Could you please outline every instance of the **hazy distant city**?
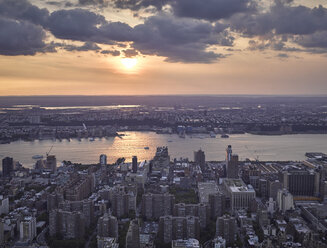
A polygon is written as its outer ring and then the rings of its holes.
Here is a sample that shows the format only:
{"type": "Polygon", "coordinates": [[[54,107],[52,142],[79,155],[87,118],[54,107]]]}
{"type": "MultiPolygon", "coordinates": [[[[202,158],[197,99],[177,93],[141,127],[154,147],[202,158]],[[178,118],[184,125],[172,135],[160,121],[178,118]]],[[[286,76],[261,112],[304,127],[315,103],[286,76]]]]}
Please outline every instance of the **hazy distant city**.
{"type": "Polygon", "coordinates": [[[192,248],[255,247],[327,247],[327,101],[324,97],[220,96],[96,97],[91,101],[85,97],[6,97],[0,98],[0,155],[2,159],[0,241],[3,247],[57,247],[140,248],[153,247],[192,248]],[[266,146],[266,150],[254,150],[253,145],[266,146]],[[268,151],[275,156],[266,158],[262,151],[268,151]],[[299,146],[302,150],[301,159],[297,159],[299,146]],[[84,163],[88,156],[92,162],[84,163]],[[283,159],[286,154],[293,159],[283,159]]]}

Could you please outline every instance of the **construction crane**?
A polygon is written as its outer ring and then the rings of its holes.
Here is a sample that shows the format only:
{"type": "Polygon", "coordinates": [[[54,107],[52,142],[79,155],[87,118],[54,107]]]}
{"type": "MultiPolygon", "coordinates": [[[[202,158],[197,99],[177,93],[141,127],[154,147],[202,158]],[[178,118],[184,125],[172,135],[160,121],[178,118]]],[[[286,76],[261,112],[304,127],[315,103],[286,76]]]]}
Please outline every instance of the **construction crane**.
{"type": "Polygon", "coordinates": [[[253,151],[255,152],[250,151],[250,150],[246,144],[245,147],[249,153],[251,153],[256,162],[259,162],[259,155],[258,155],[256,150],[253,151]]]}
{"type": "Polygon", "coordinates": [[[47,158],[48,157],[54,145],[52,145],[48,152],[46,154],[47,158]]]}

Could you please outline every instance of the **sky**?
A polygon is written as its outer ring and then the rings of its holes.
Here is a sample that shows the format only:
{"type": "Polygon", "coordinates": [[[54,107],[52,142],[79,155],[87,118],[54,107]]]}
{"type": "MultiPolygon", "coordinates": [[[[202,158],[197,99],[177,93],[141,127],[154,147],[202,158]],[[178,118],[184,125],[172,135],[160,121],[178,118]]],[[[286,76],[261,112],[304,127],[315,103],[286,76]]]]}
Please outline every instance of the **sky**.
{"type": "Polygon", "coordinates": [[[172,94],[209,94],[320,95],[327,95],[327,0],[147,0],[0,0],[0,95],[141,95],[172,94]]]}

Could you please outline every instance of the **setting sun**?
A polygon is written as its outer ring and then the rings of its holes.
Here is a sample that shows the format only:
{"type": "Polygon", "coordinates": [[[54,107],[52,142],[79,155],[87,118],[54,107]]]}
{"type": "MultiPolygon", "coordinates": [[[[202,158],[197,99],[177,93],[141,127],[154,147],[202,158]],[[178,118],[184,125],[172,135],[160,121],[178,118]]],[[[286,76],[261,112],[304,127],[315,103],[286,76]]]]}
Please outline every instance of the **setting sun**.
{"type": "Polygon", "coordinates": [[[132,69],[137,63],[138,62],[136,58],[123,58],[122,57],[121,62],[127,70],[128,69],[132,69]]]}

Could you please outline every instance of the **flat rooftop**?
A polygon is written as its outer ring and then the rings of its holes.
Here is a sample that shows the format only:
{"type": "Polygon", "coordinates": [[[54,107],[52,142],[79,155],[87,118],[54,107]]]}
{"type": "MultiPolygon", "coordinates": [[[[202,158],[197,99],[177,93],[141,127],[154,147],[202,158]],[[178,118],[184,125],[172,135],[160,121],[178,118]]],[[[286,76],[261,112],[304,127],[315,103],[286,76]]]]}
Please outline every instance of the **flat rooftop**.
{"type": "Polygon", "coordinates": [[[243,192],[255,192],[255,191],[251,185],[247,185],[242,181],[244,180],[238,179],[224,179],[223,181],[226,188],[230,189],[228,190],[234,193],[243,192]]]}

